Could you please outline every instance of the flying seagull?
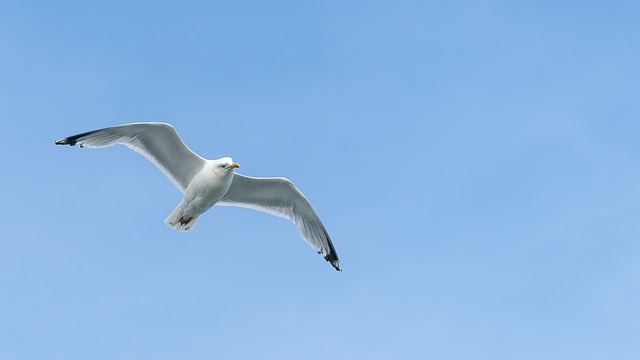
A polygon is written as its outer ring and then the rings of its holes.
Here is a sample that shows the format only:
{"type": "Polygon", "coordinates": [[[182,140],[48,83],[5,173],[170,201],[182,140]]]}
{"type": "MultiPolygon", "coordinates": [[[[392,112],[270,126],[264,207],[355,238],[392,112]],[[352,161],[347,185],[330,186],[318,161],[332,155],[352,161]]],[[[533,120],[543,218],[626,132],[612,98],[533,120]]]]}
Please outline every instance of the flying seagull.
{"type": "Polygon", "coordinates": [[[285,178],[260,178],[244,176],[233,171],[240,166],[229,157],[225,157],[215,160],[207,160],[190,150],[180,138],[172,125],[165,123],[145,123],[128,124],[85,132],[55,141],[55,145],[65,145],[96,148],[122,144],[139,153],[155,164],[184,194],[183,200],[164,221],[168,226],[181,231],[191,231],[202,214],[214,205],[245,207],[254,209],[287,219],[294,223],[303,239],[317,250],[337,271],[341,271],[338,255],[326,230],[310,203],[292,182],[285,178]]]}

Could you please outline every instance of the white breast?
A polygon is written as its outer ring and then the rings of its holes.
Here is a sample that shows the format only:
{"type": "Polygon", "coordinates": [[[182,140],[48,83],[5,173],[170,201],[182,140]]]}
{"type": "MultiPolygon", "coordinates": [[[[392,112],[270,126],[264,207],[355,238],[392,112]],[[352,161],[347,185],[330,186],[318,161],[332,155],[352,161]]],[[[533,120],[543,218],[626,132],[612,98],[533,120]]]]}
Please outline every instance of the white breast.
{"type": "Polygon", "coordinates": [[[199,216],[222,199],[229,189],[233,178],[233,171],[219,171],[208,163],[197,175],[195,175],[185,190],[182,204],[185,217],[199,216]]]}

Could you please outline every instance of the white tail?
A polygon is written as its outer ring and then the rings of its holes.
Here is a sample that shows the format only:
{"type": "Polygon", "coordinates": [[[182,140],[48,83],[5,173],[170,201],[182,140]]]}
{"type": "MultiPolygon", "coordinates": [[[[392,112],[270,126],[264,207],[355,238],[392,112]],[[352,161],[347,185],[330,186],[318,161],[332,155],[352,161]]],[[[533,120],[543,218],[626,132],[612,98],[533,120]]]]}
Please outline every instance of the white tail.
{"type": "Polygon", "coordinates": [[[191,231],[197,222],[199,218],[199,216],[194,217],[189,219],[183,219],[183,209],[180,203],[173,212],[165,219],[165,223],[170,227],[180,231],[191,231]]]}

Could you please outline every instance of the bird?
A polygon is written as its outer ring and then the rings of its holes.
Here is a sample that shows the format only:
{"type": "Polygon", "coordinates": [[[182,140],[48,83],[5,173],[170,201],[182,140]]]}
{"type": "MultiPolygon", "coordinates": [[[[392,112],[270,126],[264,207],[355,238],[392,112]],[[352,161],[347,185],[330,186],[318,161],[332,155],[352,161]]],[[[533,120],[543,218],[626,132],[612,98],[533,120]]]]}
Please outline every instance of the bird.
{"type": "Polygon", "coordinates": [[[118,144],[122,144],[144,156],[163,172],[183,194],[183,199],[174,210],[165,220],[166,225],[179,231],[191,231],[199,220],[200,216],[214,205],[250,208],[290,220],[295,224],[302,238],[329,262],[338,272],[342,271],[338,255],[327,231],[311,204],[298,188],[289,179],[282,177],[267,178],[244,176],[234,171],[241,166],[230,157],[208,160],[195,153],[185,144],[171,124],[158,122],[138,122],[89,131],[63,138],[54,142],[57,145],[65,145],[92,148],[100,148],[118,144]]]}

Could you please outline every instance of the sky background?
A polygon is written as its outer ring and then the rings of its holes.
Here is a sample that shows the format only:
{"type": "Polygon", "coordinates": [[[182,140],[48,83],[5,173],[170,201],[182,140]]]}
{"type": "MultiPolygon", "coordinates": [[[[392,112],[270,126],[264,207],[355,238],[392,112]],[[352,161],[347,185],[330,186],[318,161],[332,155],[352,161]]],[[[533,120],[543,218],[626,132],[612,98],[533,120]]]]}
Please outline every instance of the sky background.
{"type": "Polygon", "coordinates": [[[3,169],[0,254],[0,359],[637,359],[640,355],[640,162],[640,26],[638,1],[446,1],[322,1],[6,1],[0,2],[0,163],[3,169]],[[162,222],[181,200],[181,194],[149,161],[122,146],[93,150],[53,146],[53,140],[89,130],[137,121],[171,122],[187,144],[205,158],[232,156],[246,176],[287,176],[307,195],[331,235],[345,271],[337,273],[299,237],[293,224],[249,209],[221,207],[208,210],[192,233],[179,233],[162,222]]]}

